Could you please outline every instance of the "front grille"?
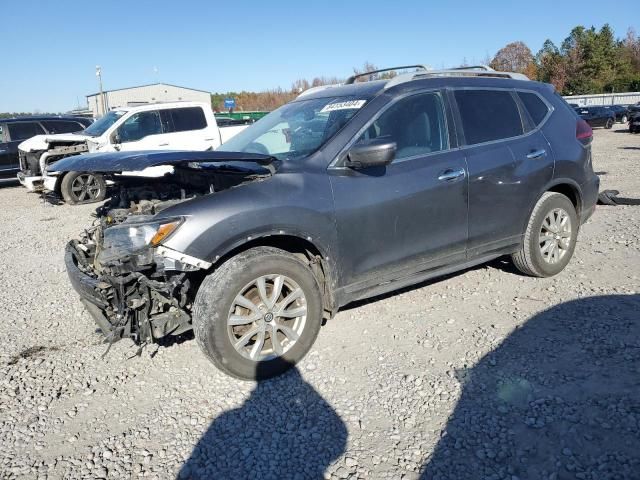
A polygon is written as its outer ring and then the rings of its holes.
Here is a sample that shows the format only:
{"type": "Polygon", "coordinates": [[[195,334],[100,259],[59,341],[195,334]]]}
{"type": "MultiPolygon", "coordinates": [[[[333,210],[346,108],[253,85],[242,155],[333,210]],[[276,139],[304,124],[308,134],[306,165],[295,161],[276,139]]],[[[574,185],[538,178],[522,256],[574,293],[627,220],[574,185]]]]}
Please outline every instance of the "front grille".
{"type": "Polygon", "coordinates": [[[26,176],[37,176],[41,174],[39,161],[41,152],[27,152],[19,151],[19,159],[20,169],[22,173],[26,176]]]}

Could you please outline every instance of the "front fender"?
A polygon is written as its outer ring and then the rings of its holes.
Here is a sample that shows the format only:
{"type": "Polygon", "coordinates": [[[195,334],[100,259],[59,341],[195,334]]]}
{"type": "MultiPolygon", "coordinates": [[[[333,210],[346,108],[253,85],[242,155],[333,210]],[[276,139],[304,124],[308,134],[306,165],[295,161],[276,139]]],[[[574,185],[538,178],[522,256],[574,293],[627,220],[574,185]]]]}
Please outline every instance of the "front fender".
{"type": "Polygon", "coordinates": [[[296,237],[313,244],[325,260],[333,261],[337,236],[335,225],[333,203],[330,186],[326,174],[306,172],[278,174],[265,180],[257,181],[182,203],[163,211],[162,216],[183,216],[186,222],[166,243],[167,247],[213,263],[240,246],[255,239],[279,235],[296,237]]]}

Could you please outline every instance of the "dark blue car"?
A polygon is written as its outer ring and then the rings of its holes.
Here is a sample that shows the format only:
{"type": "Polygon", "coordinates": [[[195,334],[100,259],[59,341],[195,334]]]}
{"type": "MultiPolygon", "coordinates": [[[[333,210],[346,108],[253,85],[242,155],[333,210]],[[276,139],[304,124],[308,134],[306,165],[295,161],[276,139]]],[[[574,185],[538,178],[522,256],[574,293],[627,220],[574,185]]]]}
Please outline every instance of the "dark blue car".
{"type": "Polygon", "coordinates": [[[589,106],[587,107],[580,107],[575,109],[578,115],[588,123],[592,127],[603,127],[606,129],[611,129],[616,121],[616,113],[611,109],[601,106],[589,106]]]}
{"type": "Polygon", "coordinates": [[[82,131],[92,123],[92,119],[82,117],[60,116],[24,116],[26,117],[8,118],[0,119],[0,181],[17,180],[16,176],[20,170],[18,149],[18,145],[24,141],[36,135],[47,134],[70,133],[82,131]]]}
{"type": "MultiPolygon", "coordinates": [[[[125,336],[142,343],[193,329],[199,345],[213,363],[228,374],[245,379],[277,375],[301,359],[311,347],[324,321],[350,302],[394,290],[507,255],[523,274],[546,278],[563,271],[573,255],[580,227],[594,212],[600,182],[592,169],[591,149],[592,129],[549,85],[528,80],[520,75],[475,68],[445,71],[419,70],[390,79],[361,82],[352,77],[345,85],[313,88],[260,120],[213,152],[126,152],[75,156],[57,162],[49,171],[50,176],[67,171],[101,172],[116,182],[112,197],[98,211],[98,224],[67,246],[66,263],[71,282],[94,319],[112,341],[125,336]],[[170,167],[173,172],[153,181],[121,177],[120,172],[160,166],[170,167]]],[[[368,341],[385,341],[381,334],[368,341]]]]}

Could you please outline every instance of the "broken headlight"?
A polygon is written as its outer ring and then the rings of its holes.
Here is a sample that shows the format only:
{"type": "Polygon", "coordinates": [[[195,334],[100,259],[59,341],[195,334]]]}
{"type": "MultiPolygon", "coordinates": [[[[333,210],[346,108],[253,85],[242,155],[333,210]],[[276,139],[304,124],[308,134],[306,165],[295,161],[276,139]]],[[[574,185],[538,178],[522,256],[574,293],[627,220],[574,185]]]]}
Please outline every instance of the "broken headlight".
{"type": "MultiPolygon", "coordinates": [[[[104,229],[102,247],[98,255],[98,262],[103,264],[127,256],[138,256],[142,260],[146,259],[150,260],[150,254],[149,247],[155,247],[159,245],[175,232],[182,222],[182,219],[170,219],[166,220],[139,223],[127,222],[104,229]]],[[[148,263],[144,261],[140,263],[148,263]]]]}

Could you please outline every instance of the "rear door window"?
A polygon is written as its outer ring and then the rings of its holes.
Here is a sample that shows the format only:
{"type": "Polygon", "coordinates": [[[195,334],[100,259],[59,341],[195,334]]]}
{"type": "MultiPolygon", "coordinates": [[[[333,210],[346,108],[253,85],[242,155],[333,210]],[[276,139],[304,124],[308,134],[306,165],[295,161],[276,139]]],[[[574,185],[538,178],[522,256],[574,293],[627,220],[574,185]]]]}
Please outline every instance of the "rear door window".
{"type": "Polygon", "coordinates": [[[372,122],[359,139],[358,143],[374,139],[387,139],[396,143],[396,159],[400,159],[415,156],[423,155],[448,149],[448,137],[442,100],[439,94],[430,92],[410,96],[400,100],[391,106],[372,122]]]}
{"type": "Polygon", "coordinates": [[[530,92],[523,92],[521,91],[517,93],[522,102],[534,123],[534,125],[539,126],[548,114],[549,109],[547,105],[537,94],[530,92]]]}
{"type": "Polygon", "coordinates": [[[41,123],[50,134],[70,133],[77,132],[84,130],[84,126],[79,123],[74,121],[62,120],[50,120],[48,121],[42,121],[41,123]]]}
{"type": "Polygon", "coordinates": [[[163,126],[165,133],[199,130],[206,128],[207,124],[203,110],[199,107],[186,107],[184,108],[179,108],[166,110],[162,111],[163,126]]]}
{"type": "Polygon", "coordinates": [[[36,135],[45,134],[44,130],[40,124],[36,122],[12,122],[7,125],[11,141],[16,141],[25,140],[30,138],[36,135]]]}
{"type": "Polygon", "coordinates": [[[460,114],[466,143],[470,145],[499,140],[518,136],[524,133],[522,121],[517,105],[510,91],[496,90],[458,90],[454,92],[460,114]]]}

